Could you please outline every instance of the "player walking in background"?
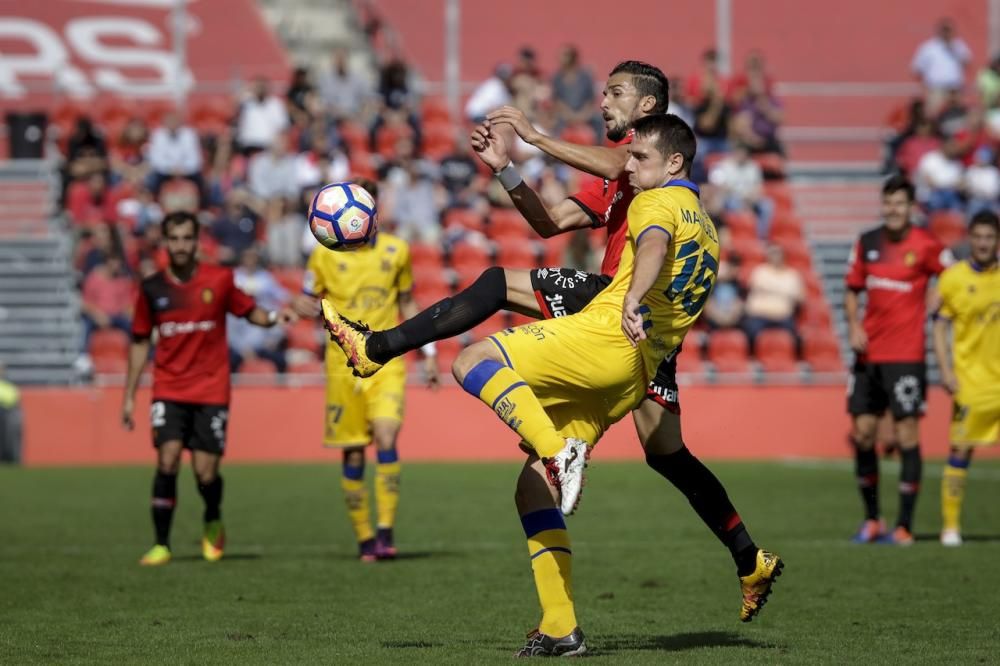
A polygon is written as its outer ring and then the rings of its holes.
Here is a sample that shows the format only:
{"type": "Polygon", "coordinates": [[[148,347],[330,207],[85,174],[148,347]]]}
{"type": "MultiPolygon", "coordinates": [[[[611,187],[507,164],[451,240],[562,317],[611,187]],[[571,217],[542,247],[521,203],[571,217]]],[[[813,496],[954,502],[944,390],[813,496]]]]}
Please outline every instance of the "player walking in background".
{"type": "Polygon", "coordinates": [[[914,186],[901,175],[888,178],[882,189],[882,225],[861,235],[852,249],[846,281],[845,307],[850,343],[856,358],[849,381],[847,406],[853,420],[851,438],[855,452],[857,480],[863,502],[865,518],[854,540],[860,543],[870,543],[882,539],[901,545],[913,544],[912,521],[922,475],[922,462],[919,444],[919,419],[924,412],[926,391],[925,332],[927,287],[930,278],[941,272],[950,255],[928,231],[911,225],[914,186]],[[888,409],[892,415],[902,463],[899,489],[900,499],[899,515],[894,531],[889,535],[881,518],[878,495],[879,469],[875,443],[879,418],[888,409]],[[859,296],[862,291],[868,294],[862,321],[859,296]]]}
{"type": "Polygon", "coordinates": [[[951,452],[944,470],[941,493],[943,526],[940,538],[944,546],[961,546],[960,518],[968,468],[974,447],[994,445],[1000,436],[1000,274],[997,257],[1000,246],[1000,220],[991,210],[975,214],[969,225],[970,258],[943,271],[938,284],[940,303],[933,326],[933,340],[944,387],[953,397],[952,423],[950,429],[951,452]],[[949,328],[953,338],[949,346],[949,328]]]}
{"type": "MultiPolygon", "coordinates": [[[[396,554],[393,532],[399,496],[400,467],[397,440],[403,416],[407,366],[401,357],[389,362],[377,376],[366,378],[354,377],[344,354],[336,344],[329,342],[326,351],[327,396],[324,445],[343,449],[342,485],[349,518],[359,545],[359,558],[365,562],[394,558],[396,554]],[[365,447],[374,441],[376,451],[375,491],[376,505],[376,530],[372,529],[367,489],[365,483],[365,447]]],[[[314,317],[319,315],[319,298],[327,299],[351,317],[382,327],[395,326],[400,315],[412,318],[419,310],[412,296],[413,278],[408,243],[381,230],[369,246],[350,252],[334,252],[317,244],[308,259],[304,287],[305,299],[296,299],[298,313],[314,317]]],[[[429,386],[436,387],[439,382],[434,345],[424,345],[425,376],[429,386]]],[[[377,186],[368,180],[358,182],[377,200],[377,186]]]]}
{"type": "MultiPolygon", "coordinates": [[[[608,242],[599,275],[558,267],[529,270],[493,267],[485,270],[475,283],[455,296],[446,298],[393,329],[357,332],[348,321],[332,322],[350,341],[347,348],[355,370],[365,375],[375,372],[382,363],[427,343],[467,331],[503,309],[545,319],[578,313],[613,280],[626,242],[627,211],[634,195],[625,167],[633,123],[643,117],[666,114],[670,87],[661,70],[645,63],[629,60],[614,67],[606,84],[601,109],[606,125],[608,139],[618,144],[612,148],[579,145],[547,137],[536,130],[518,110],[508,106],[488,115],[492,124],[476,127],[471,139],[479,157],[492,168],[519,210],[539,235],[547,237],[581,228],[607,227],[608,242]],[[603,178],[550,208],[546,206],[510,163],[506,127],[511,127],[526,141],[567,164],[603,178]]],[[[648,386],[646,398],[632,414],[649,465],[683,493],[699,516],[729,551],[735,562],[743,596],[739,619],[749,622],[760,609],[754,589],[758,565],[757,548],[719,480],[687,447],[682,437],[676,369],[676,350],[667,356],[648,386]]],[[[543,487],[526,482],[518,493],[546,492],[543,487]]],[[[536,458],[529,458],[525,469],[542,466],[536,458]]]]}
{"type": "Polygon", "coordinates": [[[226,313],[232,313],[265,328],[294,318],[292,311],[268,311],[256,306],[252,298],[235,287],[231,269],[199,263],[196,258],[200,226],[196,215],[186,212],[174,212],[162,220],[162,230],[170,266],[141,281],[135,309],[121,422],[127,429],[132,430],[135,393],[150,350],[152,334],[156,332],[151,412],[153,441],[158,453],[152,493],[152,518],[155,530],[155,545],[139,560],[142,565],[161,565],[170,562],[170,529],[177,498],[177,477],[184,448],[191,449],[194,474],[205,505],[202,550],[204,559],[217,562],[223,555],[225,533],[221,517],[223,482],[219,469],[226,442],[230,394],[230,378],[226,332],[226,313]]]}

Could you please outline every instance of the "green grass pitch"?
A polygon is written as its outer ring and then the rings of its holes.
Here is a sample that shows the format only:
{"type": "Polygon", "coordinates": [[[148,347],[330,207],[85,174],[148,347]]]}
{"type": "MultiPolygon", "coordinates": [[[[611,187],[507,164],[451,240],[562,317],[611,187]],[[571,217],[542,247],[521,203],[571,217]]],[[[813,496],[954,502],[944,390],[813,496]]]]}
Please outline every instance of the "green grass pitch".
{"type": "MultiPolygon", "coordinates": [[[[524,539],[511,504],[516,465],[406,465],[396,539],[404,557],[397,562],[360,565],[344,514],[336,466],[226,466],[225,517],[230,538],[225,561],[213,565],[199,559],[200,500],[185,468],[174,526],[174,562],[160,569],[141,569],[136,561],[152,540],[147,508],[152,469],[0,469],[0,663],[229,663],[233,664],[362,663],[451,664],[506,663],[538,616],[524,539]]],[[[916,530],[924,538],[910,549],[849,544],[861,511],[847,463],[713,464],[758,543],[780,553],[788,565],[763,613],[749,626],[738,622],[739,593],[730,558],[673,488],[639,463],[602,463],[597,456],[578,516],[571,518],[577,609],[595,663],[997,663],[1000,623],[995,597],[1000,583],[1000,463],[975,462],[971,471],[964,524],[969,541],[963,549],[945,550],[936,542],[940,465],[927,464],[916,530]]],[[[883,465],[883,499],[890,519],[895,515],[897,466],[883,465]]]]}

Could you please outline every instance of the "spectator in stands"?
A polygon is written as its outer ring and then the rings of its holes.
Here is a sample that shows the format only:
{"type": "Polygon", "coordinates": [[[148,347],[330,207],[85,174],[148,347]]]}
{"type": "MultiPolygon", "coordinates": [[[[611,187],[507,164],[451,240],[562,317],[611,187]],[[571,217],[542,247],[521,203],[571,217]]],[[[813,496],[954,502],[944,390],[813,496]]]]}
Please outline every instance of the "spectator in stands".
{"type": "Polygon", "coordinates": [[[272,145],[279,135],[285,131],[289,125],[289,118],[285,103],[278,97],[270,94],[268,81],[262,77],[258,77],[253,86],[251,94],[242,104],[238,114],[236,139],[241,151],[248,157],[265,150],[272,145]]]}
{"type": "Polygon", "coordinates": [[[979,212],[986,210],[996,211],[1000,200],[1000,170],[996,165],[996,156],[993,150],[987,146],[981,146],[975,152],[973,164],[966,169],[963,183],[965,196],[967,201],[966,212],[970,218],[979,212]]]}
{"type": "Polygon", "coordinates": [[[111,257],[122,254],[123,245],[118,229],[114,224],[104,222],[91,227],[82,244],[78,247],[78,251],[83,250],[83,254],[78,263],[81,274],[85,278],[96,268],[105,264],[111,257]]]}
{"type": "Polygon", "coordinates": [[[260,237],[262,228],[261,218],[251,206],[249,193],[244,188],[234,188],[227,193],[225,206],[221,213],[212,223],[210,229],[211,236],[219,243],[219,260],[228,264],[232,263],[248,249],[254,246],[260,237]]]}
{"type": "Polygon", "coordinates": [[[458,132],[452,152],[442,158],[439,164],[441,182],[448,196],[445,208],[474,208],[483,205],[484,200],[480,193],[484,186],[483,179],[479,173],[477,163],[469,152],[469,143],[464,130],[458,132]]]}
{"type": "Polygon", "coordinates": [[[716,191],[722,198],[721,209],[729,211],[750,211],[757,217],[757,235],[761,238],[767,238],[774,211],[774,204],[764,193],[762,168],[751,158],[749,151],[745,145],[736,142],[732,153],[719,161],[712,169],[709,175],[709,182],[716,187],[716,191]]]}
{"type": "Polygon", "coordinates": [[[783,154],[783,149],[778,139],[777,133],[784,116],[780,101],[771,93],[767,78],[763,71],[751,70],[747,76],[745,92],[742,96],[742,101],[736,108],[736,113],[733,119],[732,130],[734,138],[745,144],[752,153],[776,153],[783,154]]]}
{"type": "MultiPolygon", "coordinates": [[[[286,334],[282,326],[266,328],[253,325],[244,318],[227,315],[227,329],[231,368],[233,372],[238,372],[244,361],[254,358],[262,358],[272,362],[279,373],[284,373],[288,367],[285,356],[286,334]]],[[[276,312],[287,302],[289,295],[270,272],[261,265],[259,252],[255,246],[250,246],[242,252],[233,276],[236,287],[253,297],[259,306],[276,312]]]]}
{"type": "Polygon", "coordinates": [[[913,181],[917,191],[917,198],[928,211],[947,210],[956,210],[962,207],[961,191],[963,176],[963,164],[942,147],[928,152],[921,158],[913,175],[913,181]]]}
{"type": "Polygon", "coordinates": [[[6,377],[6,366],[0,361],[0,463],[15,464],[20,463],[21,459],[23,418],[19,389],[6,377]]]}
{"type": "Polygon", "coordinates": [[[766,63],[763,53],[758,50],[752,50],[748,54],[744,63],[743,71],[732,76],[729,83],[728,97],[731,105],[735,108],[740,107],[746,100],[752,80],[758,80],[767,94],[773,95],[774,89],[774,84],[773,80],[766,70],[766,63]]]}
{"type": "Polygon", "coordinates": [[[116,207],[117,218],[126,224],[135,236],[142,236],[149,225],[158,225],[164,216],[163,211],[150,190],[140,183],[136,187],[132,195],[119,200],[116,207]]]}
{"type": "Polygon", "coordinates": [[[127,271],[120,255],[114,253],[91,271],[83,283],[81,309],[83,330],[82,354],[87,355],[91,338],[95,331],[113,328],[130,335],[132,310],[133,282],[127,271]]]}
{"type": "Polygon", "coordinates": [[[775,244],[769,244],[766,253],[767,261],[752,270],[748,283],[748,294],[745,309],[746,316],[742,325],[752,347],[759,332],[768,329],[786,329],[798,340],[795,323],[795,317],[805,297],[805,289],[803,279],[796,270],[786,265],[781,247],[775,244]]]}
{"type": "Polygon", "coordinates": [[[718,330],[735,329],[740,325],[744,314],[744,304],[739,284],[737,271],[733,264],[725,259],[720,259],[717,278],[708,301],[705,306],[704,317],[709,330],[718,330]]]}
{"type": "Polygon", "coordinates": [[[928,94],[929,105],[933,108],[940,95],[949,91],[962,89],[965,81],[965,71],[971,60],[972,54],[967,44],[960,38],[956,36],[953,22],[946,18],[938,22],[935,35],[921,44],[916,51],[911,64],[912,71],[924,86],[928,94]]]}
{"type": "Polygon", "coordinates": [[[351,177],[351,167],[347,157],[340,149],[331,149],[328,141],[325,136],[320,135],[313,138],[309,149],[300,153],[296,159],[296,183],[300,190],[312,186],[347,180],[351,177]]]}
{"type": "Polygon", "coordinates": [[[103,171],[93,171],[86,178],[85,182],[73,183],[70,187],[67,196],[67,212],[73,225],[79,228],[90,227],[115,218],[114,203],[109,193],[105,176],[103,171]]]}
{"type": "Polygon", "coordinates": [[[940,96],[940,102],[936,111],[936,120],[939,132],[946,141],[955,137],[968,128],[969,122],[969,109],[964,100],[961,90],[944,91],[940,96]]]}
{"type": "Polygon", "coordinates": [[[397,143],[396,160],[383,168],[380,175],[386,186],[380,199],[380,214],[394,223],[398,234],[408,241],[417,240],[430,243],[438,243],[441,235],[440,219],[442,206],[448,196],[433,180],[433,166],[415,158],[412,140],[404,138],[397,143]]]}
{"type": "Polygon", "coordinates": [[[512,98],[510,84],[513,71],[509,64],[501,63],[496,66],[492,76],[479,84],[467,100],[465,108],[465,117],[471,122],[477,124],[485,120],[487,113],[512,102],[512,98]]]}
{"type": "Polygon", "coordinates": [[[1000,105],[1000,54],[995,54],[990,63],[979,71],[977,78],[977,86],[980,97],[981,104],[984,109],[992,109],[1000,105]]]}
{"type": "Polygon", "coordinates": [[[126,181],[140,181],[145,177],[148,170],[148,164],[146,160],[146,152],[149,139],[149,133],[145,123],[142,119],[133,116],[126,124],[113,148],[111,155],[111,166],[112,172],[126,181]]]}
{"type": "Polygon", "coordinates": [[[165,181],[176,178],[190,180],[198,189],[199,199],[204,200],[205,185],[202,173],[202,154],[200,142],[196,132],[192,127],[182,124],[181,114],[174,109],[163,116],[163,124],[152,132],[149,149],[149,159],[151,170],[148,185],[154,196],[158,198],[165,181]]]}
{"type": "Polygon", "coordinates": [[[940,149],[942,142],[937,130],[936,124],[929,117],[921,116],[915,120],[915,124],[897,150],[895,160],[895,164],[904,174],[912,176],[915,172],[923,156],[932,151],[940,149]]]}
{"type": "Polygon", "coordinates": [[[288,110],[294,124],[298,126],[304,126],[308,125],[319,109],[319,105],[314,86],[312,82],[308,68],[304,67],[296,67],[293,71],[292,77],[286,95],[288,110]]]}
{"type": "Polygon", "coordinates": [[[104,137],[95,127],[89,117],[83,116],[77,119],[73,133],[69,136],[67,144],[67,180],[84,180],[94,173],[106,174],[108,167],[108,151],[104,137]]]}
{"type": "Polygon", "coordinates": [[[521,47],[518,52],[518,56],[513,69],[513,76],[525,75],[537,80],[542,80],[542,72],[537,60],[537,56],[533,47],[526,45],[521,47]]]}
{"type": "Polygon", "coordinates": [[[699,69],[688,76],[683,83],[683,89],[684,97],[693,105],[700,104],[710,88],[721,88],[724,95],[728,92],[728,83],[720,71],[718,65],[718,54],[715,48],[705,49],[702,55],[699,69]]]}
{"type": "Polygon", "coordinates": [[[707,155],[726,152],[728,148],[727,138],[731,109],[726,96],[726,82],[718,70],[717,53],[713,48],[703,53],[701,70],[690,77],[685,84],[685,93],[689,102],[693,106],[694,128],[698,142],[697,158],[702,161],[707,155]]]}
{"type": "Polygon", "coordinates": [[[593,78],[589,70],[580,65],[578,50],[574,45],[565,46],[560,55],[560,68],[553,76],[551,84],[559,132],[568,125],[587,125],[592,128],[595,141],[602,142],[604,134],[604,123],[600,114],[594,111],[595,88],[593,78]]]}
{"type": "Polygon", "coordinates": [[[299,192],[296,167],[296,157],[288,153],[287,138],[282,134],[275,137],[268,151],[255,155],[250,162],[247,174],[247,184],[251,193],[261,201],[263,216],[270,221],[280,217],[286,201],[290,199],[297,201],[299,192]]]}
{"type": "Polygon", "coordinates": [[[374,92],[369,81],[350,67],[350,51],[343,47],[338,47],[333,50],[330,69],[321,74],[318,82],[320,99],[324,108],[335,120],[352,119],[362,119],[374,92]]]}
{"type": "Polygon", "coordinates": [[[689,126],[694,127],[695,123],[695,115],[690,100],[686,96],[683,87],[683,80],[679,77],[675,76],[669,78],[670,87],[668,92],[669,98],[668,108],[670,113],[679,117],[685,121],[689,126]]]}

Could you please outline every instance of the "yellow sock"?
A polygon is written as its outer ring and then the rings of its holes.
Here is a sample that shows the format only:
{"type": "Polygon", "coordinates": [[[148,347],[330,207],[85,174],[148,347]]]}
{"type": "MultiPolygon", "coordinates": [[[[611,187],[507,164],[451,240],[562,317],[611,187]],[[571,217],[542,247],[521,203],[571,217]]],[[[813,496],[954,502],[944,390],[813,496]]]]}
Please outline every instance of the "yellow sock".
{"type": "Polygon", "coordinates": [[[527,539],[534,579],[542,611],[542,618],[538,628],[542,633],[555,637],[562,637],[571,633],[577,626],[572,594],[572,556],[569,537],[560,509],[553,508],[536,511],[520,517],[527,539]]]}
{"type": "Polygon", "coordinates": [[[511,369],[493,360],[484,360],[477,364],[464,379],[462,385],[465,390],[483,401],[541,457],[552,457],[565,447],[564,438],[559,435],[544,409],[530,388],[518,374],[511,369]]]}
{"type": "Polygon", "coordinates": [[[960,530],[960,517],[967,476],[967,462],[949,459],[948,463],[944,468],[941,495],[943,529],[948,530],[960,530]],[[953,462],[961,462],[962,466],[955,466],[953,462]]]}
{"type": "Polygon", "coordinates": [[[367,489],[364,482],[364,467],[357,467],[344,465],[341,483],[348,514],[358,542],[360,543],[374,538],[374,533],[371,524],[367,489]]]}
{"type": "Polygon", "coordinates": [[[378,529],[393,528],[399,497],[399,483],[401,466],[398,460],[397,451],[393,449],[391,450],[377,452],[377,462],[375,480],[375,488],[377,523],[378,529]]]}

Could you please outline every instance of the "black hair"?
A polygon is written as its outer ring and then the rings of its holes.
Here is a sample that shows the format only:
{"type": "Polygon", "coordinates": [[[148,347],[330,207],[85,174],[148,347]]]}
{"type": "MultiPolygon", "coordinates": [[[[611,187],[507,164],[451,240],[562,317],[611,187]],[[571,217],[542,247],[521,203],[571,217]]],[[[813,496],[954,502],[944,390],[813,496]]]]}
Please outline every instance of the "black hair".
{"type": "Polygon", "coordinates": [[[636,120],[633,126],[636,138],[656,136],[655,146],[658,152],[665,156],[677,153],[681,154],[684,160],[684,171],[689,172],[694,160],[697,148],[696,140],[693,130],[684,120],[672,113],[646,116],[636,120]]]}
{"type": "Polygon", "coordinates": [[[911,181],[902,174],[897,174],[888,178],[884,183],[882,189],[882,196],[884,197],[902,191],[907,193],[908,201],[912,203],[915,199],[915,188],[911,181]]]}
{"type": "Polygon", "coordinates": [[[197,216],[193,212],[181,210],[169,213],[162,219],[161,226],[162,235],[166,237],[171,227],[189,222],[193,224],[194,234],[197,237],[200,231],[200,222],[197,216]]]}
{"type": "Polygon", "coordinates": [[[633,83],[641,97],[650,96],[654,97],[656,103],[650,113],[655,114],[664,114],[668,111],[669,99],[669,80],[660,69],[643,61],[630,60],[621,62],[614,67],[609,76],[621,73],[632,75],[633,83]]]}
{"type": "Polygon", "coordinates": [[[977,226],[988,226],[1000,234],[1000,217],[994,212],[990,210],[983,210],[973,215],[969,223],[969,230],[977,226]]]}
{"type": "Polygon", "coordinates": [[[354,178],[354,183],[359,186],[370,194],[373,200],[378,201],[379,190],[377,182],[368,178],[359,176],[354,178]]]}

